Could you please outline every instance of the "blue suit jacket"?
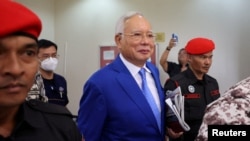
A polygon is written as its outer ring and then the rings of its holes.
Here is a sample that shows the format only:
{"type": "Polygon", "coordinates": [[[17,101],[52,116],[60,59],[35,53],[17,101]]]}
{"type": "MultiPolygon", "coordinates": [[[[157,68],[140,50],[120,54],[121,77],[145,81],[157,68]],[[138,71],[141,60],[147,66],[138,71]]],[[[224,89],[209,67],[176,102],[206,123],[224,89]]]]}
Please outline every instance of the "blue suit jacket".
{"type": "Polygon", "coordinates": [[[151,71],[157,87],[159,95],[162,112],[161,117],[162,120],[161,133],[158,127],[152,111],[140,88],[132,76],[119,57],[117,57],[112,63],[93,74],[85,84],[82,97],[80,101],[80,107],[77,120],[78,126],[86,141],[149,141],[164,141],[165,127],[164,129],[165,106],[164,101],[165,97],[163,91],[159,78],[159,70],[152,64],[147,61],[146,65],[151,71]]]}

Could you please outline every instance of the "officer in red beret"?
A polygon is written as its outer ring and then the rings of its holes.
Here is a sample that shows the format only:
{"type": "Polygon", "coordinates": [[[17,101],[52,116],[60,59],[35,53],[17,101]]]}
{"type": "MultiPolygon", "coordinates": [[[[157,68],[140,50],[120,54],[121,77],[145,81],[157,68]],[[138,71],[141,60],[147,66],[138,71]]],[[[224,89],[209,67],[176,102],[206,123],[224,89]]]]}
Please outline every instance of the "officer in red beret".
{"type": "Polygon", "coordinates": [[[25,99],[33,83],[34,78],[39,66],[37,55],[37,39],[41,31],[42,27],[41,21],[36,14],[24,6],[16,2],[9,0],[0,0],[0,15],[1,19],[0,34],[0,140],[3,141],[75,141],[81,141],[82,139],[81,135],[75,123],[72,119],[72,115],[65,107],[33,100],[27,101],[25,99]]]}
{"type": "Polygon", "coordinates": [[[213,51],[215,48],[214,42],[210,39],[201,37],[197,37],[190,40],[185,47],[185,49],[188,55],[188,69],[168,79],[164,86],[165,91],[169,90],[173,90],[179,86],[181,87],[182,94],[184,97],[184,111],[185,122],[190,126],[190,130],[186,132],[180,133],[175,133],[172,129],[168,128],[167,130],[170,137],[171,141],[193,141],[197,135],[200,126],[202,122],[202,118],[203,118],[206,106],[213,101],[220,97],[219,86],[217,80],[207,74],[212,63],[213,51]]]}

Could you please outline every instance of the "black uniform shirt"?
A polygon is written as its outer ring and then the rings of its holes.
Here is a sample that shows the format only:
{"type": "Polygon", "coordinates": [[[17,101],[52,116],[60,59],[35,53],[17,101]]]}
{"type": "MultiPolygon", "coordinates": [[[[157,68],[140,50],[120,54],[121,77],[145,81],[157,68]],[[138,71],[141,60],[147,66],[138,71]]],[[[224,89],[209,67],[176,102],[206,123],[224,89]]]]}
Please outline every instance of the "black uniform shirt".
{"type": "Polygon", "coordinates": [[[47,103],[41,102],[37,100],[32,100],[25,102],[21,107],[18,114],[18,122],[11,135],[10,137],[4,138],[0,135],[0,141],[81,141],[82,139],[81,135],[77,127],[75,122],[73,121],[71,113],[65,108],[65,107],[47,103]]]}

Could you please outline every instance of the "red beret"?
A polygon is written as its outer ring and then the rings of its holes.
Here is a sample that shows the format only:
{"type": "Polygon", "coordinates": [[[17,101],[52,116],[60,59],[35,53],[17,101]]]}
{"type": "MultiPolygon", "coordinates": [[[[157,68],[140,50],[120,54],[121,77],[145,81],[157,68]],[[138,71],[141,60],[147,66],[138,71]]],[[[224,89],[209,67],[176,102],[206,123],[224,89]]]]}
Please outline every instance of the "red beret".
{"type": "Polygon", "coordinates": [[[213,41],[209,39],[205,38],[202,38],[198,37],[200,38],[195,38],[190,40],[187,44],[185,48],[186,52],[190,54],[204,54],[211,51],[215,48],[215,45],[213,41]]]}
{"type": "Polygon", "coordinates": [[[37,15],[25,6],[11,0],[0,0],[0,17],[1,21],[0,26],[0,37],[2,37],[16,33],[22,33],[30,35],[36,39],[37,39],[40,34],[42,28],[42,24],[41,21],[37,15]]]}

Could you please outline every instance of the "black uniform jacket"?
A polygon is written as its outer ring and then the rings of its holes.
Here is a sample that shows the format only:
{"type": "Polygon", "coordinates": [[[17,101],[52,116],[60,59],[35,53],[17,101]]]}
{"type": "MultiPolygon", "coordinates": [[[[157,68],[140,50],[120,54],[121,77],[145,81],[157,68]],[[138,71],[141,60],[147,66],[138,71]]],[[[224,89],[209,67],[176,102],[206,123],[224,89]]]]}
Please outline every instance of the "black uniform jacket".
{"type": "Polygon", "coordinates": [[[220,96],[219,88],[217,80],[210,76],[206,74],[204,75],[203,80],[198,80],[193,73],[189,67],[188,69],[182,72],[167,80],[167,81],[164,86],[164,91],[170,90],[174,90],[177,86],[181,87],[182,94],[184,97],[184,102],[185,120],[189,125],[191,129],[190,133],[191,132],[197,132],[200,126],[204,113],[206,106],[213,101],[219,98],[220,96]]]}
{"type": "Polygon", "coordinates": [[[75,122],[73,121],[71,113],[65,108],[65,107],[53,104],[46,103],[36,100],[32,100],[25,102],[20,108],[18,115],[18,122],[11,136],[7,138],[4,138],[0,136],[0,141],[81,141],[82,139],[80,132],[79,132],[75,122]]]}

